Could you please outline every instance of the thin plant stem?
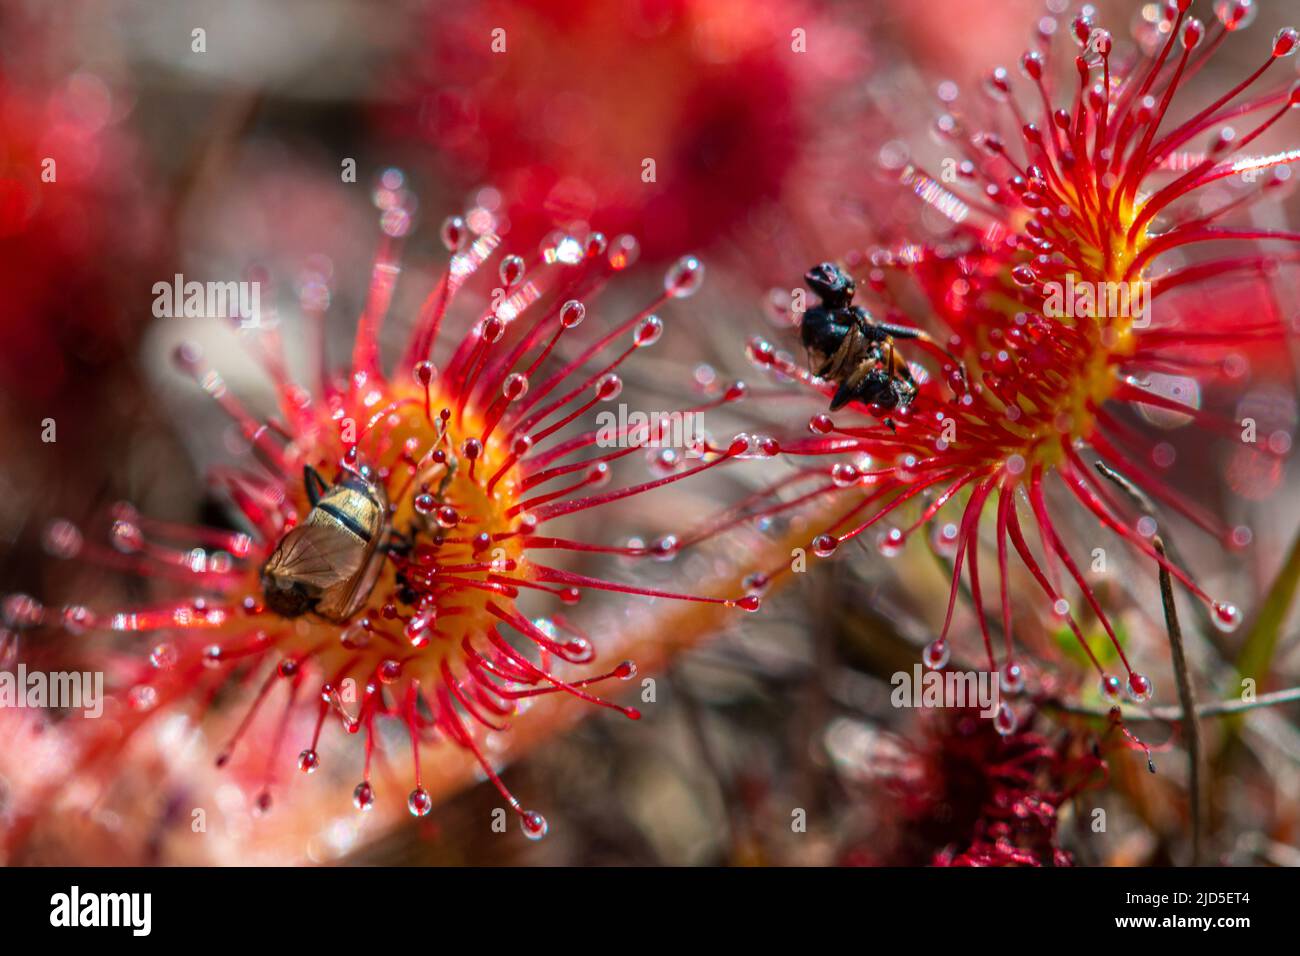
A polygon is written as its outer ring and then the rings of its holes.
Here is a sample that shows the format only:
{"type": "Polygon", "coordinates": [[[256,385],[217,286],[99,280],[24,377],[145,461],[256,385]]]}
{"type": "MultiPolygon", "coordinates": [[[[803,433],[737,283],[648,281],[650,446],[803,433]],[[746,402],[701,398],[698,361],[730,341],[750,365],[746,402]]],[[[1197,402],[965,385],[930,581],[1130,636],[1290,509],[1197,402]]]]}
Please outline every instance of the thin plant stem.
{"type": "MultiPolygon", "coordinates": [[[[1198,712],[1170,575],[1165,564],[1161,562],[1158,567],[1162,603],[1181,711],[1180,719],[1189,765],[1189,795],[1192,838],[1192,866],[1200,865],[1204,824],[1204,808],[1207,802],[1198,712]]],[[[1099,461],[1096,467],[1100,473],[1121,488],[1154,521],[1154,506],[1150,499],[1127,479],[1099,461]]],[[[1166,557],[1166,548],[1161,536],[1157,534],[1152,537],[1152,545],[1161,558],[1166,557]]]]}

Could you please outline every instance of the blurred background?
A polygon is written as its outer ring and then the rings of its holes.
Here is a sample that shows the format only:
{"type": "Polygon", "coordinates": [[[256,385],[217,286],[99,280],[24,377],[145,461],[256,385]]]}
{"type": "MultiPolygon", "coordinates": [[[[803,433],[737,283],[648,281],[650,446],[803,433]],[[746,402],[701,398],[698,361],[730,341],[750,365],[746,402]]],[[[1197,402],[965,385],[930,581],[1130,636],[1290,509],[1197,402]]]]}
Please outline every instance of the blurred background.
{"type": "MultiPolygon", "coordinates": [[[[203,477],[237,450],[207,397],[171,367],[174,346],[194,339],[252,407],[269,400],[269,385],[230,328],[203,320],[152,318],[153,284],[172,278],[263,277],[284,340],[306,335],[294,292],[309,274],[331,276],[331,347],[344,356],[379,238],[374,192],[384,170],[400,169],[417,215],[402,258],[405,275],[433,275],[442,263],[437,224],[476,203],[497,202],[513,243],[531,245],[558,223],[638,235],[642,259],[628,282],[606,293],[630,315],[680,254],[698,253],[710,269],[704,290],[671,317],[671,335],[628,375],[629,395],[658,408],[686,381],[702,387],[748,374],[744,342],[761,334],[796,352],[797,338],[778,304],[812,263],[864,249],[888,222],[941,231],[896,180],[906,162],[941,155],[931,127],[958,90],[973,98],[992,66],[1014,66],[1036,29],[1064,29],[1075,8],[1029,0],[841,3],[825,0],[488,0],[473,3],[359,0],[0,2],[0,590],[100,607],[139,599],[141,585],[51,558],[48,522],[61,516],[100,532],[120,500],[168,522],[227,522],[203,477]],[[57,157],[57,183],[41,181],[44,158],[57,157]]],[[[997,782],[987,779],[1001,742],[961,715],[930,719],[889,706],[889,674],[909,669],[941,620],[949,579],[941,541],[887,561],[868,546],[819,567],[657,675],[657,698],[639,724],[600,711],[511,766],[504,777],[526,806],[545,807],[551,835],[535,844],[478,825],[501,800],[486,783],[467,789],[424,819],[355,822],[347,802],[351,779],[292,781],[293,796],[271,819],[217,826],[197,841],[173,818],[194,792],[216,792],[232,821],[246,809],[201,750],[145,748],[111,803],[55,829],[28,858],[42,862],[261,862],[800,865],[930,863],[951,847],[997,782]]],[[[1140,752],[1114,747],[1105,720],[1041,712],[1034,720],[1035,774],[1065,774],[1080,793],[1061,803],[1055,837],[1081,864],[1152,865],[1186,858],[1186,764],[1167,723],[1133,727],[1157,752],[1154,777],[1140,752]],[[1092,829],[1095,808],[1107,810],[1106,832],[1092,829]]],[[[1300,520],[1293,470],[1242,449],[1213,450],[1176,420],[1144,422],[1194,465],[1180,470],[1179,484],[1230,522],[1254,527],[1252,548],[1232,557],[1177,523],[1173,535],[1199,580],[1254,614],[1274,583],[1300,520]]],[[[1294,705],[1256,714],[1230,744],[1213,725],[1212,857],[1220,863],[1300,863],[1300,741],[1294,705]]],[[[1171,704],[1172,684],[1154,575],[1147,566],[1098,585],[1171,704]]],[[[1261,0],[1256,21],[1190,81],[1187,103],[1216,96],[1255,68],[1291,9],[1261,0]]],[[[1239,405],[1288,445],[1298,417],[1289,361],[1278,375],[1247,377],[1239,405]]],[[[1191,613],[1186,626],[1205,698],[1223,694],[1215,675],[1236,650],[1191,613]]],[[[662,511],[634,515],[649,539],[710,511],[710,485],[684,490],[662,511]]],[[[1097,16],[1125,44],[1148,38],[1158,5],[1106,1],[1097,16]]],[[[1049,685],[1071,695],[1068,651],[1046,618],[1036,641],[1049,685]]],[[[1300,642],[1284,620],[1269,680],[1276,689],[1300,684],[1300,642]]],[[[0,757],[0,813],[30,757],[11,749],[0,757]]],[[[1295,198],[1285,189],[1266,215],[1294,223],[1295,198]]],[[[399,290],[395,316],[418,308],[419,286],[399,290]]],[[[13,663],[17,636],[0,630],[0,663],[13,663]]],[[[1295,141],[1294,122],[1270,133],[1274,148],[1295,141]]],[[[75,659],[77,647],[54,640],[45,653],[75,659]]],[[[694,569],[680,564],[655,573],[689,580],[694,569]]],[[[1085,553],[1100,530],[1075,528],[1085,553]]]]}

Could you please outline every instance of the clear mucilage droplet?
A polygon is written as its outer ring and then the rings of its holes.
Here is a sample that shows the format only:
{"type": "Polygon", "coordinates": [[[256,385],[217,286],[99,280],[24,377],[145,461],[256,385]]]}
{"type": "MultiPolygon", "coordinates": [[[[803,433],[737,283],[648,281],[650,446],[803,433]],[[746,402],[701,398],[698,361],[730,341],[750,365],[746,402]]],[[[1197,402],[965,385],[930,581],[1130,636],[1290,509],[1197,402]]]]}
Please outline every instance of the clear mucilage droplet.
{"type": "Polygon", "coordinates": [[[666,292],[674,298],[686,298],[697,292],[703,281],[705,269],[703,263],[694,255],[687,255],[678,260],[665,274],[664,285],[666,292]]]}
{"type": "Polygon", "coordinates": [[[950,647],[946,641],[935,640],[925,646],[922,656],[923,662],[929,670],[940,670],[947,665],[950,658],[950,647]]]}

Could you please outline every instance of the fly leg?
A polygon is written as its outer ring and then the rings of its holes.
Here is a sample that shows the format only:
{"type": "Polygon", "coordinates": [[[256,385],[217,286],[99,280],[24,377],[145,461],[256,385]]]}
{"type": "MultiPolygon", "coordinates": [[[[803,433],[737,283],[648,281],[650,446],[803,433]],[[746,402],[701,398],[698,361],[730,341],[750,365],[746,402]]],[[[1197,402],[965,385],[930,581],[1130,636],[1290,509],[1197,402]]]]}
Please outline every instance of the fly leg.
{"type": "Polygon", "coordinates": [[[390,533],[384,549],[389,555],[405,556],[409,554],[414,545],[413,536],[394,530],[390,533]]]}
{"type": "Polygon", "coordinates": [[[956,367],[964,386],[968,381],[967,370],[963,362],[947,349],[942,346],[929,334],[919,329],[885,323],[873,324],[878,333],[894,338],[906,340],[914,340],[940,352],[949,358],[956,367]]]}

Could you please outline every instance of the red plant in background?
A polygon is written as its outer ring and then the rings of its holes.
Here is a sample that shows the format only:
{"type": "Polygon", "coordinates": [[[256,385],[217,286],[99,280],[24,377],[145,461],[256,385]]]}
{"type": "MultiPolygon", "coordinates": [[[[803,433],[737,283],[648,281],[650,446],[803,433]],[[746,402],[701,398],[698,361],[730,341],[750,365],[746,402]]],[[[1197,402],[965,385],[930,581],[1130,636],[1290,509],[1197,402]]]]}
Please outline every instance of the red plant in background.
{"type": "Polygon", "coordinates": [[[660,259],[709,242],[751,214],[760,203],[778,198],[801,148],[819,124],[817,107],[848,75],[857,41],[839,25],[825,24],[807,5],[787,0],[587,0],[559,5],[538,0],[496,0],[468,5],[442,5],[429,15],[426,42],[396,82],[399,107],[391,118],[397,130],[437,146],[469,184],[492,181],[534,213],[513,226],[525,236],[539,234],[554,222],[597,220],[638,235],[648,258],[660,259]]]}
{"type": "Polygon", "coordinates": [[[1061,809],[1083,790],[1105,785],[1108,769],[1095,742],[1064,732],[1052,739],[1026,725],[1003,736],[975,710],[953,709],[925,715],[917,739],[902,742],[874,774],[898,813],[886,838],[846,851],[842,862],[851,865],[930,865],[947,866],[1072,865],[1072,856],[1059,846],[1058,831],[1061,809]]]}
{"type": "Polygon", "coordinates": [[[51,412],[50,403],[66,392],[80,365],[101,363],[120,346],[127,321],[113,309],[110,291],[115,270],[148,236],[142,223],[128,221],[122,198],[137,180],[133,147],[113,128],[114,96],[102,80],[90,73],[76,73],[50,85],[19,78],[0,68],[0,267],[0,377],[11,394],[51,412]]]}
{"type": "MultiPolygon", "coordinates": [[[[547,829],[541,814],[523,809],[502,783],[479,741],[482,729],[503,730],[522,703],[540,694],[562,692],[636,716],[589,693],[591,684],[635,673],[627,661],[602,674],[571,677],[568,672],[595,659],[596,646],[560,615],[530,620],[516,602],[531,591],[571,605],[591,589],[758,609],[758,599],[700,597],[610,581],[563,569],[546,559],[548,553],[649,558],[673,554],[673,541],[619,546],[555,536],[552,522],[669,485],[755,451],[746,435],[718,448],[705,441],[695,462],[660,454],[654,479],[605,491],[612,467],[656,436],[619,434],[609,450],[596,429],[561,430],[621,392],[620,365],[659,339],[664,325],[653,310],[693,293],[704,276],[700,262],[688,256],[667,272],[663,292],[643,309],[606,329],[594,330],[585,302],[637,257],[634,239],[554,233],[531,259],[505,253],[493,212],[479,207],[442,225],[451,260],[423,306],[391,374],[380,361],[378,341],[396,282],[400,241],[411,223],[402,175],[390,169],[378,193],[385,232],[347,373],[335,375],[324,354],[323,321],[330,294],[323,277],[308,278],[301,287],[301,308],[318,326],[317,380],[312,390],[291,379],[277,334],[258,337],[258,356],[277,386],[278,415],[256,420],[191,346],[178,349],[177,360],[238,424],[253,457],[250,467],[217,471],[213,483],[236,509],[242,531],[176,527],[119,507],[112,528],[112,548],[95,545],[67,521],[51,524],[46,543],[54,554],[184,586],[187,598],[102,613],[80,606],[46,609],[30,596],[11,595],[3,605],[10,627],[156,636],[151,653],[115,660],[127,683],[99,729],[88,729],[80,766],[91,767],[143,721],[186,700],[204,703],[235,682],[260,681],[254,705],[217,761],[224,763],[263,705],[278,694],[285,702],[268,761],[277,760],[290,714],[298,704],[315,710],[315,733],[297,758],[300,771],[318,768],[317,743],[327,719],[366,739],[354,804],[364,811],[376,800],[370,776],[378,718],[399,720],[409,734],[416,774],[407,807],[419,817],[433,804],[420,779],[419,747],[438,737],[470,750],[534,839],[547,829]],[[487,274],[496,293],[482,313],[445,324],[472,281],[487,274]],[[340,603],[313,590],[342,570],[353,597],[340,603]],[[303,531],[324,525],[339,533],[318,540],[303,531]],[[284,591],[270,569],[291,564],[284,591]],[[439,348],[448,357],[440,371],[430,360],[439,348]],[[354,702],[343,691],[350,683],[360,689],[354,702]]],[[[744,387],[732,387],[692,412],[740,399],[744,387]]],[[[258,804],[268,806],[272,766],[258,804]]]]}
{"type": "MultiPolygon", "coordinates": [[[[1219,4],[1220,23],[1209,34],[1183,1],[1166,5],[1153,49],[1122,59],[1088,9],[1073,20],[1070,31],[1079,45],[1072,85],[1056,85],[1050,30],[1039,24],[1039,48],[1023,55],[1024,85],[995,69],[985,86],[997,113],[983,126],[952,108],[937,126],[953,153],[954,186],[914,165],[903,170],[903,184],[951,224],[941,240],[891,241],[845,259],[862,281],[858,300],[879,321],[912,327],[927,322],[951,352],[922,341],[943,367],[936,379],[914,364],[917,395],[898,407],[858,407],[888,421],[876,425],[819,414],[810,421],[811,437],[782,443],[782,451],[805,460],[798,472],[767,489],[788,499],[761,509],[769,517],[831,495],[844,502],[842,512],[808,546],[821,557],[874,528],[882,554],[895,554],[917,529],[931,525],[945,505],[966,495],[958,523],[938,528],[937,543],[954,564],[944,628],[924,652],[927,665],[942,668],[950,654],[948,634],[963,572],[971,593],[990,670],[1001,670],[1005,691],[1020,690],[1025,677],[1014,643],[1009,577],[1013,551],[1096,667],[1105,697],[1115,701],[1123,686],[1139,702],[1151,696],[1151,680],[1132,670],[1107,614],[1078,566],[1049,504],[1049,485],[1060,485],[1094,519],[1169,571],[1212,608],[1215,623],[1229,631],[1241,620],[1237,607],[1214,600],[1152,546],[1155,523],[1084,460],[1087,448],[1151,496],[1236,548],[1249,542],[1247,529],[1230,529],[1158,473],[1170,464],[1145,434],[1126,420],[1125,409],[1187,417],[1210,435],[1241,437],[1233,418],[1153,387],[1160,376],[1177,375],[1207,386],[1230,384],[1244,373],[1247,357],[1268,359],[1285,335],[1272,278],[1300,254],[1259,248],[1264,239],[1296,244],[1300,234],[1229,224],[1239,212],[1280,184],[1300,149],[1253,158],[1242,153],[1300,102],[1300,90],[1290,85],[1255,93],[1275,62],[1294,53],[1298,35],[1288,28],[1275,36],[1259,68],[1179,123],[1165,123],[1177,94],[1231,32],[1244,25],[1245,2],[1219,4]],[[1061,584],[1062,567],[1114,645],[1127,679],[1103,672],[1061,584]],[[1099,304],[1110,289],[1148,283],[1150,315],[1116,314],[1099,304]],[[1262,175],[1242,196],[1210,207],[1196,204],[1209,186],[1244,170],[1262,175]],[[992,514],[999,593],[979,560],[979,524],[992,514]],[[1264,314],[1241,315],[1234,284],[1247,283],[1264,314]],[[1224,242],[1220,255],[1190,262],[1162,257],[1224,242]],[[926,502],[919,516],[902,527],[881,527],[916,499],[926,502]],[[986,612],[1000,613],[1005,644],[999,663],[986,612]],[[1096,292],[1091,308],[1072,297],[1062,311],[1059,296],[1086,285],[1096,292]],[[1183,152],[1205,134],[1212,137],[1206,152],[1183,152]],[[1042,544],[1036,557],[1025,525],[1042,544]],[[1233,301],[1207,298],[1213,289],[1233,301]]],[[[750,356],[757,365],[830,397],[839,383],[821,381],[771,343],[755,341],[750,356]]],[[[899,336],[894,345],[904,354],[919,347],[899,336]]],[[[759,587],[785,567],[755,579],[759,587]]],[[[752,505],[726,520],[748,518],[752,505]]]]}

